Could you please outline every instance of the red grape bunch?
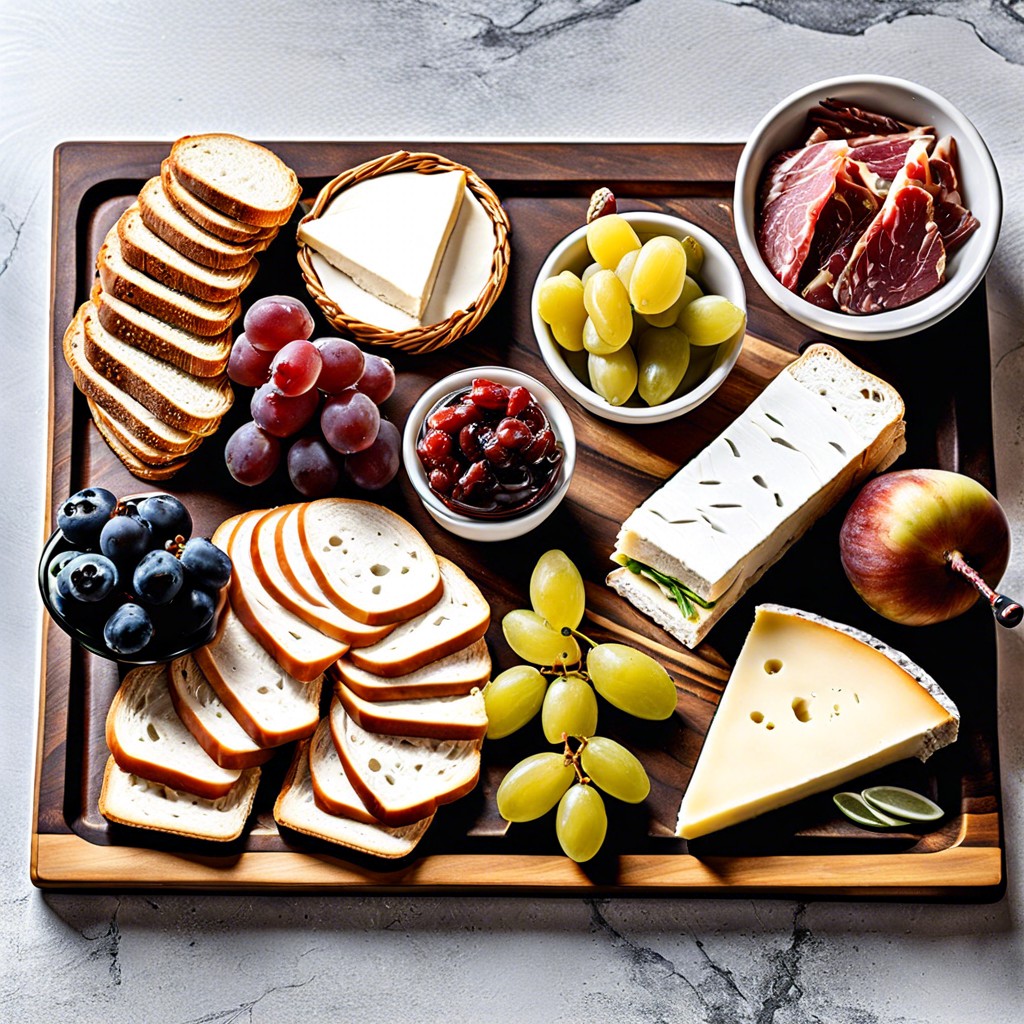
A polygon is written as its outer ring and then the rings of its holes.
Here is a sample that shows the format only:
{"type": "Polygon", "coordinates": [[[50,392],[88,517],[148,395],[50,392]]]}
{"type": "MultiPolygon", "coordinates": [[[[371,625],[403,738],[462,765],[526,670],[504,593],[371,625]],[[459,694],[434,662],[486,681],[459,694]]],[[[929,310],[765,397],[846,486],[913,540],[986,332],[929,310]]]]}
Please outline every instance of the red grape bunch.
{"type": "Polygon", "coordinates": [[[237,429],[225,445],[225,462],[234,480],[252,486],[264,482],[275,472],[284,454],[291,484],[305,497],[320,497],[334,492],[343,472],[356,486],[371,491],[385,486],[396,476],[400,463],[400,433],[393,423],[381,417],[378,406],[390,396],[395,386],[395,371],[389,360],[361,351],[352,341],[336,337],[311,339],[315,323],[305,305],[295,298],[280,295],[261,298],[250,307],[243,321],[244,330],[233,343],[227,373],[235,383],[255,388],[250,407],[252,420],[237,429]],[[318,421],[319,431],[307,429],[318,421]]]}

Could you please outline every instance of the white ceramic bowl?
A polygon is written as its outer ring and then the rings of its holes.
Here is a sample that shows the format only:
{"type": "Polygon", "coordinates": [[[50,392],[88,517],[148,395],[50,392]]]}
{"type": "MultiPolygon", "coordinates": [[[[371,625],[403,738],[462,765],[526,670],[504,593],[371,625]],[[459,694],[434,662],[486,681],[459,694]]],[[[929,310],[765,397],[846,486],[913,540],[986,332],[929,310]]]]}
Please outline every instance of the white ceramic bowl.
{"type": "Polygon", "coordinates": [[[882,76],[850,76],[815,83],[792,94],[768,112],[752,132],[738,163],[734,197],[734,218],[739,245],[750,272],[767,296],[794,319],[823,333],[855,341],[875,341],[906,335],[929,328],[959,306],[982,280],[995,249],[1002,217],[1002,196],[998,174],[988,148],[971,122],[950,102],[930,89],[901,79],[882,76]],[[823,99],[830,97],[891,116],[908,123],[935,126],[939,137],[948,134],[955,138],[959,158],[961,191],[965,204],[980,221],[980,226],[948,260],[945,281],[940,287],[917,302],[902,308],[863,316],[821,309],[782,286],[763,261],[757,247],[755,197],[764,166],[776,152],[801,144],[806,137],[805,117],[823,99]]]}
{"type": "Polygon", "coordinates": [[[552,514],[564,498],[571,482],[576,460],[576,441],[571,419],[553,392],[531,376],[509,368],[496,366],[481,366],[458,371],[443,378],[424,392],[413,407],[406,422],[403,437],[403,459],[407,474],[427,513],[442,527],[455,535],[469,540],[490,542],[507,540],[524,535],[537,527],[552,514]],[[550,493],[537,504],[521,514],[499,519],[484,519],[461,515],[448,508],[429,487],[427,476],[416,452],[416,447],[424,421],[435,404],[446,396],[470,385],[479,376],[510,387],[520,385],[528,389],[544,412],[563,450],[560,475],[550,493]]]}
{"type": "MultiPolygon", "coordinates": [[[[580,274],[592,261],[586,245],[586,225],[566,236],[554,247],[539,271],[531,298],[531,314],[534,333],[544,362],[561,386],[582,406],[596,415],[615,422],[640,425],[660,423],[677,417],[700,405],[723,383],[738,359],[743,340],[743,332],[719,346],[707,350],[710,366],[695,361],[694,368],[707,370],[688,390],[677,393],[671,400],[656,406],[647,406],[637,394],[622,406],[612,406],[584,382],[586,371],[586,353],[568,353],[555,341],[550,329],[537,312],[538,291],[545,280],[565,270],[580,274]],[[576,362],[579,377],[570,362],[576,362]]],[[[690,234],[702,245],[705,256],[699,277],[705,293],[722,295],[745,311],[746,299],[740,271],[724,247],[710,234],[692,223],[675,216],[654,212],[631,211],[623,214],[643,241],[655,235],[665,234],[681,239],[690,234]]]]}

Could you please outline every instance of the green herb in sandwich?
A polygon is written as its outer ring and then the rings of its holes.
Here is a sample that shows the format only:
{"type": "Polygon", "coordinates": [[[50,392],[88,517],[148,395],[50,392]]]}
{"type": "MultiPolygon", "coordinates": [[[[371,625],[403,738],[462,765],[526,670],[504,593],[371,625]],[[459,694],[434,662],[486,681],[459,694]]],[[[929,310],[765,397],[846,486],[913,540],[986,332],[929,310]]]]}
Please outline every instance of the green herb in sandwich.
{"type": "Polygon", "coordinates": [[[698,617],[694,604],[706,609],[712,608],[716,602],[704,600],[677,580],[637,561],[627,556],[624,565],[632,573],[644,576],[670,592],[678,606],[681,613],[688,621],[696,621],[698,617]]]}

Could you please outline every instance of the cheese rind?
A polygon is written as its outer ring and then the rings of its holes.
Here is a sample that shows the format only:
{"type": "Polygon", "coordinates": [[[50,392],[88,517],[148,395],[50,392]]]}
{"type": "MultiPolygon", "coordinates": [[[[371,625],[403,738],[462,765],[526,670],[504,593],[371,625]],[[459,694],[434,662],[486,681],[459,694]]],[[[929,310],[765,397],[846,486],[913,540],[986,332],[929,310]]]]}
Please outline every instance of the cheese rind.
{"type": "Polygon", "coordinates": [[[414,171],[391,173],[368,178],[340,191],[320,217],[300,224],[297,239],[317,251],[364,290],[419,320],[429,301],[448,241],[458,217],[465,191],[465,171],[457,170],[425,175],[414,171]]]}
{"type": "Polygon", "coordinates": [[[809,613],[776,605],[761,605],[722,697],[678,812],[677,834],[689,840],[754,817],[908,757],[927,758],[956,739],[960,721],[956,707],[933,679],[904,655],[863,632],[809,613]]]}

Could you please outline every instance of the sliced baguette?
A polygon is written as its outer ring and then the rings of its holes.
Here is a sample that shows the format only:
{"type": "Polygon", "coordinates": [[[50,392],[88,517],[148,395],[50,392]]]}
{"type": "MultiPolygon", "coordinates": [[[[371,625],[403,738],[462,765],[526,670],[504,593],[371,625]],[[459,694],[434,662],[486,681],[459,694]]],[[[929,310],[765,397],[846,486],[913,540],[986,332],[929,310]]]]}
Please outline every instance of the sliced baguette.
{"type": "Polygon", "coordinates": [[[143,186],[138,198],[141,216],[147,227],[177,251],[204,266],[221,269],[239,268],[249,263],[255,255],[267,247],[270,239],[258,236],[251,241],[240,244],[225,241],[202,227],[184,214],[165,194],[159,177],[154,177],[143,186]]]}
{"type": "Polygon", "coordinates": [[[239,777],[239,771],[221,768],[205,751],[181,721],[173,705],[167,665],[137,667],[128,673],[114,697],[107,714],[105,732],[108,748],[122,771],[134,773],[146,779],[208,799],[216,799],[226,795],[239,777]]]}
{"type": "Polygon", "coordinates": [[[98,803],[100,813],[111,822],[196,839],[223,842],[234,840],[240,836],[251,810],[260,777],[260,768],[248,768],[225,796],[210,800],[151,781],[119,768],[114,758],[110,757],[106,764],[98,803]]]}
{"type": "Polygon", "coordinates": [[[309,768],[309,741],[299,744],[274,808],[274,817],[278,824],[288,829],[356,851],[385,859],[395,859],[407,856],[413,851],[429,827],[432,817],[428,817],[408,825],[395,828],[328,814],[316,805],[309,768]]]}
{"type": "Polygon", "coordinates": [[[242,221],[222,213],[199,198],[180,183],[174,173],[169,158],[162,161],[160,177],[164,192],[171,201],[189,218],[211,233],[228,242],[244,244],[258,238],[272,237],[277,231],[278,227],[262,228],[242,221]]]}
{"type": "Polygon", "coordinates": [[[489,678],[492,665],[485,639],[480,639],[469,647],[433,662],[405,675],[389,678],[376,675],[354,665],[348,656],[341,659],[330,669],[335,680],[343,682],[353,693],[367,701],[384,702],[464,695],[485,684],[489,678]]]}
{"type": "Polygon", "coordinates": [[[241,314],[241,305],[236,297],[219,303],[203,300],[171,287],[140,271],[125,260],[121,252],[121,241],[115,224],[100,247],[97,259],[97,268],[104,292],[171,325],[203,337],[222,337],[241,314]]]}
{"type": "Polygon", "coordinates": [[[210,684],[193,655],[187,654],[170,664],[170,695],[179,717],[206,752],[221,767],[229,769],[241,769],[262,764],[272,756],[273,749],[260,746],[242,728],[210,684]]]}
{"type": "Polygon", "coordinates": [[[742,416],[628,516],[619,532],[612,558],[625,567],[611,571],[605,582],[688,647],[698,644],[717,621],[845,492],[874,472],[882,472],[905,450],[903,401],[893,387],[857,366],[830,345],[814,344],[782,372],[742,416]],[[630,559],[680,583],[711,606],[694,603],[691,616],[685,618],[670,591],[628,567],[630,559]],[[753,459],[750,450],[761,451],[761,458],[753,459]]]}
{"type": "Polygon", "coordinates": [[[386,824],[393,826],[412,823],[434,813],[439,806],[454,801],[472,790],[479,779],[481,742],[477,740],[443,740],[404,736],[392,736],[368,732],[348,717],[343,705],[336,697],[331,703],[330,718],[331,733],[347,776],[370,813],[386,824]]]}
{"type": "Polygon", "coordinates": [[[184,187],[214,208],[229,216],[260,227],[280,226],[289,220],[301,193],[297,176],[271,151],[250,141],[231,134],[212,133],[181,138],[173,144],[168,160],[174,175],[184,187]]]}
{"type": "MultiPolygon", "coordinates": [[[[325,599],[311,600],[293,586],[282,565],[281,553],[288,557],[289,552],[277,546],[277,533],[282,519],[297,510],[297,504],[270,509],[258,519],[252,532],[250,558],[257,575],[269,594],[280,604],[320,632],[350,646],[366,646],[380,640],[392,630],[393,626],[369,626],[352,618],[325,599]]],[[[297,544],[290,553],[291,560],[305,563],[305,555],[297,544]]]]}
{"type": "Polygon", "coordinates": [[[229,606],[223,612],[214,641],[194,652],[195,660],[218,697],[246,733],[261,747],[274,747],[312,735],[318,722],[322,677],[306,682],[297,679],[284,670],[245,629],[229,606]]]}
{"type": "Polygon", "coordinates": [[[351,784],[338,755],[331,732],[329,719],[325,717],[320,722],[310,742],[309,753],[309,772],[316,804],[324,812],[371,824],[381,824],[367,809],[351,784]]]}
{"type": "Polygon", "coordinates": [[[175,366],[115,337],[101,327],[92,308],[85,313],[84,346],[85,358],[98,373],[114,383],[160,419],[184,431],[211,432],[231,406],[233,395],[227,376],[199,378],[175,366]]]}
{"type": "Polygon", "coordinates": [[[379,676],[394,677],[410,673],[448,655],[464,649],[483,637],[490,623],[490,606],[474,583],[450,560],[438,556],[443,587],[440,599],[431,608],[400,624],[384,639],[370,646],[350,651],[348,656],[351,663],[379,676]]]}
{"type": "Polygon", "coordinates": [[[250,284],[258,269],[258,263],[254,258],[239,268],[223,270],[207,267],[181,254],[148,228],[142,218],[139,206],[136,202],[121,216],[116,225],[122,258],[132,267],[169,287],[207,301],[223,302],[235,299],[250,284]]]}
{"type": "Polygon", "coordinates": [[[313,575],[328,599],[354,618],[372,625],[394,623],[417,615],[436,604],[441,595],[443,586],[436,557],[422,536],[406,521],[386,508],[369,502],[339,498],[325,498],[300,505],[298,513],[298,526],[301,542],[313,575]]]}
{"type": "MultiPolygon", "coordinates": [[[[146,444],[176,455],[183,455],[193,450],[201,433],[181,429],[165,422],[93,368],[85,355],[85,315],[95,309],[90,301],[81,305],[64,335],[63,344],[64,358],[72,372],[77,388],[113,419],[146,444]]],[[[220,420],[214,420],[206,432],[214,431],[220,420]]]]}
{"type": "Polygon", "coordinates": [[[241,622],[278,664],[299,680],[309,681],[322,675],[326,668],[348,651],[347,644],[323,633],[278,602],[266,589],[255,570],[252,558],[252,533],[265,510],[254,510],[239,517],[230,532],[221,534],[224,543],[218,542],[216,532],[213,540],[231,557],[233,568],[229,590],[232,607],[241,622]]]}
{"type": "Polygon", "coordinates": [[[350,717],[366,731],[385,734],[450,739],[483,739],[488,723],[482,692],[475,688],[467,695],[408,699],[383,702],[369,701],[359,696],[341,681],[335,681],[335,693],[350,717]]]}

